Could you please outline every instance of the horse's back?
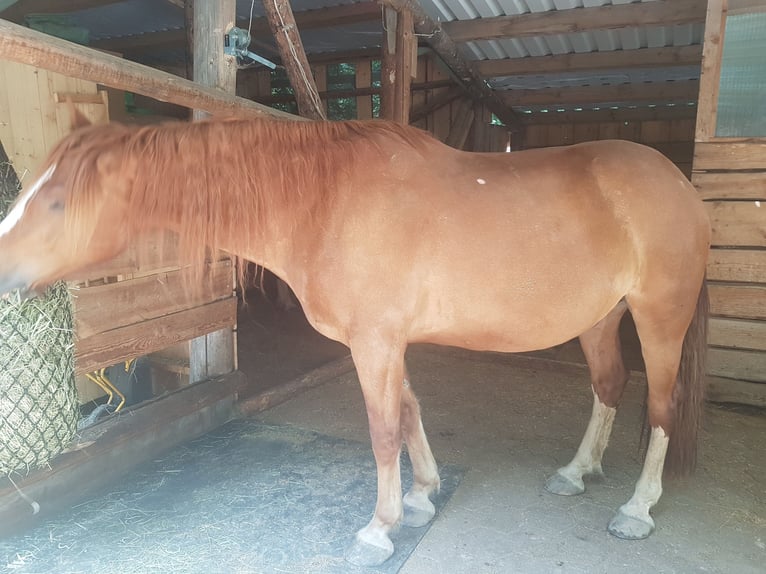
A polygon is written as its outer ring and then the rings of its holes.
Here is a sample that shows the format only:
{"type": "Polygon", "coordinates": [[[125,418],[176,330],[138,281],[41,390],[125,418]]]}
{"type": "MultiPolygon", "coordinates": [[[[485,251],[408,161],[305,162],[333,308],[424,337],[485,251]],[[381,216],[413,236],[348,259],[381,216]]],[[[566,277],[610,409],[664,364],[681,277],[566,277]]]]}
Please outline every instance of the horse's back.
{"type": "MultiPolygon", "coordinates": [[[[699,203],[690,184],[670,161],[649,148],[628,142],[612,141],[510,153],[482,154],[460,152],[437,143],[414,154],[393,148],[377,165],[366,165],[365,176],[373,169],[380,175],[365,189],[356,186],[339,205],[338,227],[332,234],[335,247],[332,260],[322,263],[338,267],[337,276],[354,277],[338,293],[351,322],[365,323],[375,316],[401,323],[409,340],[434,342],[479,349],[521,351],[554,345],[578,335],[602,318],[639,282],[647,257],[662,257],[656,248],[680,233],[688,237],[703,237],[699,203]]],[[[695,239],[675,251],[691,256],[695,239]]]]}

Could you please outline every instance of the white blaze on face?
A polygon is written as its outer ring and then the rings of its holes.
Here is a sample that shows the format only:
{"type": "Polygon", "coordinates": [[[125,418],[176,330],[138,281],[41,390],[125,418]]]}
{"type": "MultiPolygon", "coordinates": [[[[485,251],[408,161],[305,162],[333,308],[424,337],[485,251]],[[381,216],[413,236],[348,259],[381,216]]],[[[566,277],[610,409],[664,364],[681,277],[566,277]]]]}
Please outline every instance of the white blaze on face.
{"type": "Polygon", "coordinates": [[[29,202],[36,194],[42,186],[50,180],[55,170],[55,164],[50,166],[25,194],[21,198],[3,220],[0,224],[0,237],[11,231],[21,219],[29,202]]]}

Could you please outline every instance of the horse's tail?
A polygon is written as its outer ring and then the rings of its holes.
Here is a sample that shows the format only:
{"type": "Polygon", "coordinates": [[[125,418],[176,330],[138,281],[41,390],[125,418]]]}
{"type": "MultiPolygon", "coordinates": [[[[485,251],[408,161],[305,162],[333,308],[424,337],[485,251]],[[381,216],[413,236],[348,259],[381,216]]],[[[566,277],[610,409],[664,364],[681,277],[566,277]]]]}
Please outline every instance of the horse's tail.
{"type": "Polygon", "coordinates": [[[697,445],[704,407],[706,380],[706,365],[709,304],[707,281],[703,279],[694,315],[684,338],[678,375],[674,395],[675,417],[669,440],[669,445],[664,470],[665,475],[669,477],[679,477],[689,475],[695,469],[697,458],[697,445]]]}

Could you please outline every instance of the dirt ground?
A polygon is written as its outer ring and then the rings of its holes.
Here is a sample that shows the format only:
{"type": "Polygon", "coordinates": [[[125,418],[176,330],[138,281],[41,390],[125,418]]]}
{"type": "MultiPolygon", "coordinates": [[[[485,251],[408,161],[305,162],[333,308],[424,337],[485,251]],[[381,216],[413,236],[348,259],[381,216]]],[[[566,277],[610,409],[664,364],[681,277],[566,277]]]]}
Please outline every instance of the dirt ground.
{"type": "MultiPolygon", "coordinates": [[[[408,352],[408,364],[422,407],[425,428],[439,464],[460,464],[467,470],[460,486],[402,569],[402,574],[521,573],[551,572],[760,573],[766,560],[766,457],[762,456],[766,435],[766,412],[708,405],[697,473],[687,480],[666,483],[663,497],[653,512],[658,529],[648,540],[635,542],[616,540],[605,531],[613,512],[630,497],[640,471],[638,443],[644,388],[639,376],[629,384],[604,461],[605,479],[588,483],[586,494],[570,498],[551,495],[542,488],[546,477],[571,459],[581,438],[590,412],[591,400],[587,372],[577,368],[560,370],[523,368],[511,357],[417,346],[408,352]]],[[[240,365],[257,387],[267,386],[346,353],[346,349],[312,334],[299,312],[283,313],[261,307],[240,324],[240,365]]],[[[266,424],[289,424],[339,438],[368,441],[362,398],[355,375],[349,373],[258,416],[266,424]]]]}

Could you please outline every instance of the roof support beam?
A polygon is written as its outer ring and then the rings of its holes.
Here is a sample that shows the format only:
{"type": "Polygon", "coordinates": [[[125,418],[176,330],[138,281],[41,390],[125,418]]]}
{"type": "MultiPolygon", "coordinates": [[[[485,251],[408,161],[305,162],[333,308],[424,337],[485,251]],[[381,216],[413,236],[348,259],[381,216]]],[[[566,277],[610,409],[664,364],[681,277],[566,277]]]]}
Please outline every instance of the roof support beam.
{"type": "Polygon", "coordinates": [[[469,96],[485,104],[507,127],[512,130],[519,125],[519,120],[515,113],[499,98],[497,94],[480,76],[476,69],[475,64],[464,59],[461,55],[456,44],[442,28],[441,24],[431,19],[416,0],[379,0],[384,4],[399,11],[410,10],[413,14],[415,33],[422,36],[424,40],[451,71],[460,85],[466,90],[469,96]]]}
{"type": "MultiPolygon", "coordinates": [[[[350,25],[361,22],[376,21],[380,19],[381,13],[379,5],[375,2],[361,2],[333,7],[298,12],[294,13],[296,24],[301,31],[350,25]]],[[[158,46],[181,45],[185,37],[185,32],[181,30],[169,30],[116,38],[110,38],[92,41],[91,46],[101,49],[127,54],[152,49],[158,46]]],[[[271,37],[271,32],[267,18],[262,17],[253,19],[251,31],[253,37],[260,36],[271,37]]],[[[237,21],[236,25],[241,28],[248,29],[249,20],[245,19],[237,21]]]]}
{"type": "Polygon", "coordinates": [[[289,0],[263,0],[263,6],[273,35],[278,47],[283,65],[286,71],[294,92],[300,115],[315,120],[322,120],[327,118],[321,101],[318,94],[318,89],[307,60],[303,45],[289,0]]]}
{"type": "Polygon", "coordinates": [[[550,88],[537,90],[508,90],[503,93],[503,99],[508,105],[519,106],[544,106],[590,104],[617,102],[639,102],[643,101],[656,103],[677,101],[682,102],[696,101],[699,93],[699,80],[690,80],[688,81],[658,82],[559,88],[554,89],[550,88]]]}
{"type": "Polygon", "coordinates": [[[301,118],[226,93],[220,90],[203,86],[177,76],[38,32],[0,19],[0,58],[57,72],[69,76],[144,95],[162,101],[194,109],[201,109],[215,115],[230,115],[234,113],[244,116],[276,117],[295,120],[301,118]]]}
{"type": "Polygon", "coordinates": [[[60,0],[56,1],[48,0],[19,0],[15,3],[0,13],[0,18],[18,23],[22,21],[27,14],[62,13],[75,12],[110,4],[117,3],[124,0],[60,0]]]}
{"type": "Polygon", "coordinates": [[[520,114],[524,124],[531,125],[553,124],[558,125],[574,123],[600,123],[650,121],[663,120],[667,121],[678,120],[693,120],[697,113],[697,107],[688,105],[676,105],[674,106],[645,107],[591,110],[558,112],[554,111],[543,113],[520,114]]]}
{"type": "Polygon", "coordinates": [[[492,77],[550,74],[580,71],[595,71],[628,68],[646,68],[701,65],[702,45],[692,45],[690,46],[651,48],[598,52],[576,53],[546,56],[482,60],[477,63],[477,69],[483,77],[492,77]]]}
{"type": "Polygon", "coordinates": [[[651,2],[646,2],[585,8],[579,8],[468,20],[458,20],[447,22],[442,25],[445,32],[456,42],[549,35],[574,33],[595,30],[630,28],[645,26],[667,26],[697,22],[704,22],[706,5],[706,0],[659,0],[651,2]]]}

